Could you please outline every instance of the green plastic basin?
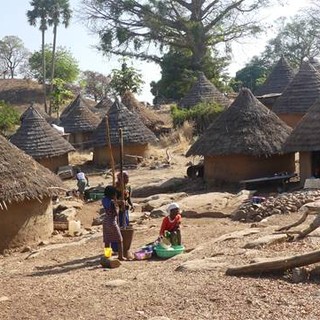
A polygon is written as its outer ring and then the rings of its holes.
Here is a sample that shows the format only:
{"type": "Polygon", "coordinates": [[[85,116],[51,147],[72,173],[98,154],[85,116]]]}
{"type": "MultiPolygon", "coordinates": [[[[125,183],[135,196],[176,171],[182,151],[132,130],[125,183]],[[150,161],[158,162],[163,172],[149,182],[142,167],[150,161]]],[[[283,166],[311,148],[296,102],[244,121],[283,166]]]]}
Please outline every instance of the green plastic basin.
{"type": "Polygon", "coordinates": [[[159,245],[157,245],[154,249],[158,257],[163,258],[170,258],[176,255],[183,253],[185,249],[186,248],[182,245],[173,246],[167,249],[164,248],[159,245]]]}

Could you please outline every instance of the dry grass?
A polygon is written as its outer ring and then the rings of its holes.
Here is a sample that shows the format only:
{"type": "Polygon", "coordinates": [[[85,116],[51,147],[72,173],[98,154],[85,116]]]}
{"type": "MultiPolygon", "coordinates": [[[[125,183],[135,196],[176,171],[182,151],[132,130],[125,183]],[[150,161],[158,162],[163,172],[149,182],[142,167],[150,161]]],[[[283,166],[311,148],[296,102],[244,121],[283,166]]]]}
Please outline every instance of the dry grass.
{"type": "Polygon", "coordinates": [[[77,151],[70,154],[69,155],[69,161],[70,165],[76,166],[85,164],[86,163],[89,161],[93,161],[92,160],[93,155],[92,152],[86,151],[81,152],[77,151]]]}

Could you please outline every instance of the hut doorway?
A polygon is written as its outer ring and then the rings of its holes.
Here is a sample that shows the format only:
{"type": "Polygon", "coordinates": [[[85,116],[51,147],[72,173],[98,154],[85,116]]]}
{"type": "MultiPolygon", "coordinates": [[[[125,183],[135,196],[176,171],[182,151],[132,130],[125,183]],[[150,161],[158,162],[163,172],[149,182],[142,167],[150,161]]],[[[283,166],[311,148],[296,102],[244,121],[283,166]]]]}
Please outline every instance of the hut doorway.
{"type": "Polygon", "coordinates": [[[311,160],[312,162],[311,167],[312,165],[312,175],[316,178],[320,178],[320,151],[313,151],[312,154],[311,160]]]}

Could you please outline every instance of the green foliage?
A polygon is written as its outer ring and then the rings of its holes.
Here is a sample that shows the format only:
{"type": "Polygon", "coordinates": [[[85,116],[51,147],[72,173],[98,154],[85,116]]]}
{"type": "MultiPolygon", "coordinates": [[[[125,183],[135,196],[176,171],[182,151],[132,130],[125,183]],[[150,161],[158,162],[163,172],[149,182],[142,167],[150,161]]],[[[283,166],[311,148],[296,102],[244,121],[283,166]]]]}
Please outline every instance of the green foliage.
{"type": "MultiPolygon", "coordinates": [[[[166,99],[172,99],[176,101],[183,97],[189,90],[197,78],[198,72],[192,69],[192,56],[191,52],[179,50],[179,51],[173,49],[164,55],[161,63],[160,64],[162,71],[161,70],[162,78],[157,82],[151,82],[151,91],[154,96],[166,99]]],[[[229,59],[228,57],[219,57],[218,52],[213,52],[213,54],[209,51],[203,60],[203,64],[200,69],[205,73],[206,77],[212,81],[218,89],[225,91],[222,74],[225,67],[227,66],[229,59]]]]}
{"type": "Polygon", "coordinates": [[[52,82],[53,86],[53,88],[50,97],[50,105],[51,111],[56,112],[58,117],[59,117],[59,115],[60,107],[73,97],[73,93],[69,90],[68,90],[66,86],[66,82],[63,80],[58,78],[54,78],[52,82]]]}
{"type": "Polygon", "coordinates": [[[87,95],[93,97],[95,101],[100,100],[106,96],[106,94],[110,89],[110,81],[111,81],[110,77],[105,76],[101,73],[88,70],[87,70],[82,73],[81,77],[80,84],[84,89],[87,95]]]}
{"type": "Polygon", "coordinates": [[[217,104],[207,103],[200,103],[193,107],[194,108],[188,109],[180,108],[175,105],[171,106],[171,114],[173,121],[174,127],[179,127],[183,125],[186,121],[195,123],[195,128],[196,134],[201,134],[216,118],[223,110],[223,107],[217,104]]]}
{"type": "Polygon", "coordinates": [[[236,72],[236,76],[234,80],[231,84],[232,88],[236,91],[240,91],[238,90],[242,87],[250,88],[249,89],[254,92],[261,84],[263,84],[266,79],[268,72],[269,74],[269,69],[255,56],[244,68],[236,72]]]}
{"type": "Polygon", "coordinates": [[[5,135],[8,131],[13,129],[15,125],[19,124],[19,115],[17,111],[9,105],[4,102],[5,101],[0,101],[0,131],[2,135],[5,135]]]}
{"type": "MultiPolygon", "coordinates": [[[[80,71],[78,63],[67,49],[60,47],[57,50],[55,58],[55,77],[62,79],[67,82],[74,82],[78,78],[80,71]]],[[[32,72],[34,77],[40,81],[42,81],[42,51],[35,51],[31,56],[29,60],[30,66],[32,72]]],[[[45,61],[51,61],[52,57],[52,52],[50,46],[45,46],[45,61]]],[[[46,68],[46,81],[49,81],[51,77],[51,68],[47,63],[46,68]]]]}
{"type": "Polygon", "coordinates": [[[112,69],[112,79],[110,83],[110,88],[118,95],[122,96],[126,91],[130,91],[133,93],[139,93],[144,82],[142,79],[142,74],[137,70],[133,67],[128,66],[124,58],[122,61],[121,69],[112,69]]]}

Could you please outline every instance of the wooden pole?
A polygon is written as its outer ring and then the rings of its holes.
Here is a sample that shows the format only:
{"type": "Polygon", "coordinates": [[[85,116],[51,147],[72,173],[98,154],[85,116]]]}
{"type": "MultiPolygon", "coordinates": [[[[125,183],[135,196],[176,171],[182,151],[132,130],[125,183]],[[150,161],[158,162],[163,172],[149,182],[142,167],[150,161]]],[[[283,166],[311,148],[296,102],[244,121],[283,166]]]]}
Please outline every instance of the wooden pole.
{"type": "Polygon", "coordinates": [[[121,197],[122,205],[124,205],[123,212],[123,216],[124,228],[126,228],[125,213],[125,205],[123,204],[124,200],[124,185],[123,166],[123,153],[124,155],[123,148],[123,132],[121,128],[120,127],[119,131],[120,153],[120,158],[119,156],[120,162],[120,171],[121,181],[120,185],[121,191],[121,197]]]}
{"type": "Polygon", "coordinates": [[[109,123],[108,116],[105,117],[106,125],[106,137],[107,147],[107,151],[109,151],[110,155],[111,168],[112,172],[112,184],[115,188],[115,166],[113,154],[112,149],[110,134],[109,123]]]}

